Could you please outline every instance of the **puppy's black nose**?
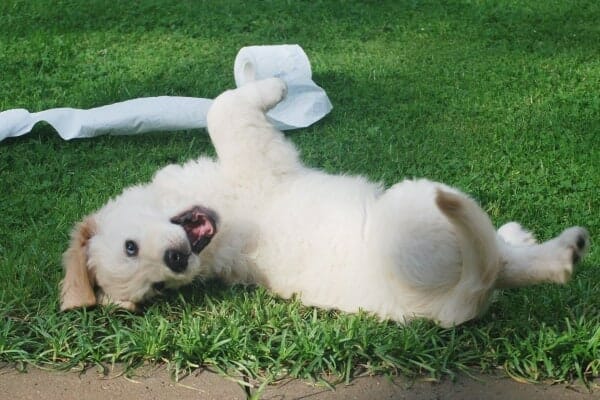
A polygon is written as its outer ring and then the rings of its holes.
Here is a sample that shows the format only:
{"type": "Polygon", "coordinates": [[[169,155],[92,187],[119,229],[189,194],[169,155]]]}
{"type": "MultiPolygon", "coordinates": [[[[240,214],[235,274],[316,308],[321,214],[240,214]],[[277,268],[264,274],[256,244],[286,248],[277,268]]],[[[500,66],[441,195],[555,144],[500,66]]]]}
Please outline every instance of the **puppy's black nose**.
{"type": "Polygon", "coordinates": [[[187,267],[188,263],[189,253],[185,253],[174,249],[170,249],[165,252],[163,259],[168,268],[177,273],[183,272],[187,267]]]}

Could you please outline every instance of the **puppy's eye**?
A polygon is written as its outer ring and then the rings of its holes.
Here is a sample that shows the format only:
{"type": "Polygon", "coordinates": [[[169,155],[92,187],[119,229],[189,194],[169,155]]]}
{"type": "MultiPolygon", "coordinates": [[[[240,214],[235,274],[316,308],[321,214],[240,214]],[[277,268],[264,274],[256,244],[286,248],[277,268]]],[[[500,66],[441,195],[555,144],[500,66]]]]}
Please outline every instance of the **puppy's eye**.
{"type": "Polygon", "coordinates": [[[132,240],[127,240],[125,243],[125,251],[128,257],[132,257],[137,256],[139,250],[136,242],[132,240]]]}

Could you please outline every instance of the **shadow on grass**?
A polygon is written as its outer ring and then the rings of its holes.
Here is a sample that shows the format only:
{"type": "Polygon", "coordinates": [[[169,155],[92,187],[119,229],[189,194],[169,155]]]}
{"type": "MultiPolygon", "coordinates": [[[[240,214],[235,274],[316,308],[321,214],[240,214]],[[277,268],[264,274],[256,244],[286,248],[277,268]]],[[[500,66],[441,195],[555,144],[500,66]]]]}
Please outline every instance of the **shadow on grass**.
{"type": "MultiPolygon", "coordinates": [[[[49,3],[44,2],[6,3],[0,15],[4,14],[4,27],[0,33],[10,43],[17,38],[36,43],[41,54],[28,52],[26,41],[4,61],[5,76],[12,77],[16,84],[23,75],[37,76],[41,101],[49,105],[47,98],[62,98],[66,89],[79,98],[77,104],[55,104],[87,108],[129,98],[156,95],[181,95],[212,97],[232,85],[231,68],[237,48],[252,44],[300,43],[311,54],[322,58],[336,51],[348,52],[347,56],[366,55],[374,51],[370,46],[375,43],[391,52],[406,52],[409,57],[423,57],[422,51],[430,47],[437,58],[451,51],[448,68],[458,74],[457,63],[463,54],[465,65],[471,57],[489,58],[489,65],[499,67],[514,55],[528,54],[531,59],[543,59],[566,53],[593,60],[598,54],[600,6],[594,2],[522,3],[499,4],[489,3],[392,1],[367,3],[363,2],[256,2],[253,7],[241,1],[195,3],[153,0],[133,3],[115,3],[108,7],[102,2],[91,2],[84,8],[71,2],[49,3]],[[79,55],[98,47],[98,53],[110,49],[107,57],[91,53],[87,59],[79,55]],[[141,51],[137,43],[154,50],[141,51]],[[140,56],[148,60],[137,66],[140,56]],[[117,51],[115,45],[122,47],[124,52],[117,51]],[[52,76],[61,81],[52,83],[52,76]],[[85,87],[78,80],[87,81],[85,87]],[[45,85],[61,85],[50,88],[45,85]]],[[[421,67],[431,64],[439,68],[435,61],[420,63],[414,60],[410,72],[415,74],[410,86],[395,96],[410,96],[410,89],[434,95],[430,84],[432,73],[441,72],[421,67]],[[414,88],[416,82],[425,82],[420,87],[414,88]]]]}
{"type": "Polygon", "coordinates": [[[135,3],[121,2],[108,7],[102,1],[91,2],[85,7],[78,7],[74,2],[32,2],[18,3],[7,1],[3,7],[5,36],[24,37],[36,35],[40,32],[59,33],[78,33],[115,31],[124,33],[142,31],[179,32],[188,36],[221,39],[226,31],[228,36],[248,40],[263,38],[262,42],[282,42],[297,36],[307,38],[318,32],[318,42],[327,42],[331,39],[361,39],[388,35],[390,39],[407,28],[447,25],[464,27],[465,32],[473,34],[472,39],[512,42],[520,50],[534,50],[541,39],[557,49],[577,48],[596,51],[600,36],[596,23],[600,17],[600,6],[594,2],[583,1],[542,3],[520,2],[482,2],[472,3],[460,1],[441,2],[435,1],[422,2],[408,1],[349,2],[345,1],[313,2],[261,2],[231,1],[216,3],[183,1],[149,0],[135,3]]]}

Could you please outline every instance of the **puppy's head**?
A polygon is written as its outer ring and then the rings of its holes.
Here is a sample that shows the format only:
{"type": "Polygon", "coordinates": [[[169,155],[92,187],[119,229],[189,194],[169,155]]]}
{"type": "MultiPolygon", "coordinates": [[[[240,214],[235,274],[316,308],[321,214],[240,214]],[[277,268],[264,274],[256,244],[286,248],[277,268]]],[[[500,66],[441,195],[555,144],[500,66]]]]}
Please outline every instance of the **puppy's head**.
{"type": "Polygon", "coordinates": [[[217,230],[217,215],[210,209],[197,205],[178,210],[152,201],[153,197],[146,187],[135,187],[125,191],[122,195],[111,201],[96,213],[87,217],[75,227],[72,233],[70,245],[63,256],[65,276],[61,284],[61,310],[111,303],[134,311],[138,304],[159,293],[163,288],[175,288],[186,284],[202,273],[201,252],[210,242],[217,230]]]}

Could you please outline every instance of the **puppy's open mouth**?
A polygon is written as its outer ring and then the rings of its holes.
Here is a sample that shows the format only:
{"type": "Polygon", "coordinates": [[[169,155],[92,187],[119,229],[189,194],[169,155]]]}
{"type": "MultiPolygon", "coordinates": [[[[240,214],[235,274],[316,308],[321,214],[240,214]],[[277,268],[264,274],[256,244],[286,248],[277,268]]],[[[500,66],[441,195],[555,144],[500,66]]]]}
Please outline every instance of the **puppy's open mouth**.
{"type": "Polygon", "coordinates": [[[201,252],[210,242],[217,231],[216,227],[218,218],[215,212],[207,208],[199,206],[195,206],[190,209],[179,214],[170,220],[172,223],[180,225],[185,231],[193,252],[197,254],[201,252]]]}

